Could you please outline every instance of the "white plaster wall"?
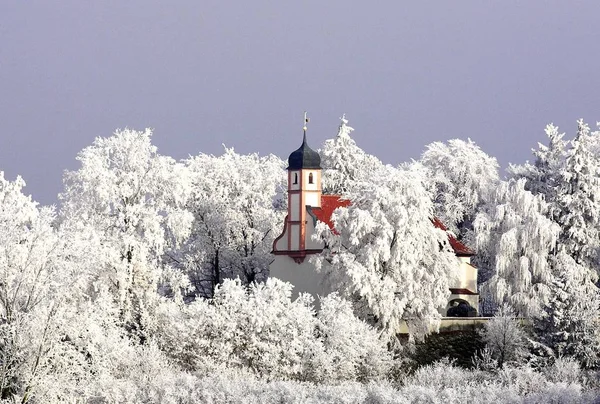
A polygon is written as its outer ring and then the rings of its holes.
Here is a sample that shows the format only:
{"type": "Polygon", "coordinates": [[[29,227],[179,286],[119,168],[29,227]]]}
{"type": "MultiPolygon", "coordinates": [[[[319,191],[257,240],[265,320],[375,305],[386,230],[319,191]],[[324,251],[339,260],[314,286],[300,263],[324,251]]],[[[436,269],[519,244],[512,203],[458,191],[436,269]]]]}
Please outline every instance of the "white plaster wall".
{"type": "Polygon", "coordinates": [[[469,264],[468,262],[461,260],[460,265],[458,271],[458,280],[449,286],[452,288],[465,288],[473,292],[477,292],[477,269],[469,264]]]}
{"type": "Polygon", "coordinates": [[[287,230],[288,232],[287,226],[286,228],[283,235],[280,239],[276,241],[274,250],[279,251],[286,251],[289,249],[288,246],[287,230]]]}
{"type": "Polygon", "coordinates": [[[322,250],[324,246],[320,240],[312,240],[312,236],[315,232],[315,219],[311,215],[307,213],[306,217],[307,217],[306,227],[305,242],[305,248],[309,250],[314,249],[318,249],[322,250]]]}
{"type": "Polygon", "coordinates": [[[320,207],[321,205],[321,194],[317,192],[306,192],[305,195],[305,205],[311,206],[314,207],[320,207]]]}
{"type": "Polygon", "coordinates": [[[291,258],[284,255],[277,255],[270,266],[270,277],[274,277],[294,284],[293,298],[295,298],[302,292],[310,293],[317,301],[317,296],[323,296],[329,293],[328,289],[325,285],[324,278],[322,274],[315,271],[313,266],[309,262],[310,256],[307,256],[302,264],[298,264],[291,258]]]}
{"type": "Polygon", "coordinates": [[[300,219],[300,211],[299,207],[301,194],[297,193],[295,194],[290,194],[290,204],[288,208],[288,213],[291,221],[299,221],[300,219]]]}
{"type": "Polygon", "coordinates": [[[289,249],[292,250],[299,250],[300,246],[299,244],[299,240],[300,226],[296,224],[293,224],[289,226],[291,233],[291,237],[289,249]]]}

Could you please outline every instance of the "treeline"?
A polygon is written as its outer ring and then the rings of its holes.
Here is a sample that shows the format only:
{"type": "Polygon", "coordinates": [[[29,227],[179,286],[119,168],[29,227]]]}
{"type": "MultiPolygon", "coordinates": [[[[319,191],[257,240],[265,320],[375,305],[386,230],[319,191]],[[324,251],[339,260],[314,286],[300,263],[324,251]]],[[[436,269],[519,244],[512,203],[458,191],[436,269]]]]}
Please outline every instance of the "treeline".
{"type": "MultiPolygon", "coordinates": [[[[272,241],[281,229],[286,209],[285,162],[274,156],[240,155],[227,148],[221,157],[201,154],[179,162],[157,153],[150,131],[117,130],[110,138],[99,138],[77,156],[82,167],[66,174],[58,208],[40,206],[22,192],[23,180],[8,181],[0,174],[0,395],[9,402],[182,402],[175,390],[195,391],[211,373],[235,380],[274,382],[283,380],[327,386],[347,382],[409,383],[407,349],[394,338],[399,324],[407,321],[413,339],[420,339],[441,319],[437,308],[445,306],[457,265],[445,232],[431,225],[431,219],[438,216],[459,239],[476,251],[484,302],[501,313],[485,330],[486,350],[473,360],[483,378],[496,378],[519,365],[520,376],[552,369],[595,369],[598,364],[598,211],[595,206],[600,165],[597,155],[599,134],[580,122],[574,139],[567,142],[554,126],[547,127],[549,146],[540,145],[533,164],[513,165],[503,180],[495,161],[470,140],[430,144],[420,159],[393,168],[361,150],[350,136],[352,130],[343,119],[336,137],[325,142],[321,150],[324,191],[352,200],[352,205],[334,212],[335,233],[323,224],[317,229],[327,248],[313,263],[327,274],[339,294],[323,297],[318,313],[310,296],[291,299],[291,285],[267,277],[272,241]],[[529,316],[534,327],[524,331],[513,317],[529,316]],[[514,345],[498,343],[509,334],[514,345]]],[[[587,374],[579,371],[565,391],[581,398],[581,386],[593,387],[587,374]]],[[[515,390],[517,396],[540,393],[549,383],[525,391],[515,390]]],[[[357,395],[367,394],[362,387],[354,387],[357,395]]],[[[398,384],[384,394],[397,394],[398,384]]]]}

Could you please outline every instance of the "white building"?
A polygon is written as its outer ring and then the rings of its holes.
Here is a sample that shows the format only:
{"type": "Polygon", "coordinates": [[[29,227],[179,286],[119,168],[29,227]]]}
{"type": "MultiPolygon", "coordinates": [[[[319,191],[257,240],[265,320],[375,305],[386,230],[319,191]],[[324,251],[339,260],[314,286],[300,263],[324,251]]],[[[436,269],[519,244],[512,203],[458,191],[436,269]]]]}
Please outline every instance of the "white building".
{"type": "MultiPolygon", "coordinates": [[[[303,143],[298,149],[291,153],[288,159],[288,210],[282,234],[274,240],[273,247],[274,260],[269,267],[271,276],[290,282],[295,286],[295,292],[310,292],[313,296],[324,295],[330,292],[322,275],[316,271],[307,258],[313,254],[320,254],[323,250],[323,244],[312,239],[317,221],[322,221],[332,228],[331,215],[336,208],[347,206],[351,203],[335,195],[322,195],[320,155],[307,145],[305,128],[303,143]]],[[[477,269],[470,264],[470,259],[474,254],[471,250],[457,240],[449,233],[449,241],[456,254],[460,280],[450,288],[451,295],[447,306],[440,314],[461,317],[476,315],[479,304],[479,295],[477,289],[477,269]]],[[[447,230],[438,219],[434,219],[432,224],[443,230],[447,230]]]]}

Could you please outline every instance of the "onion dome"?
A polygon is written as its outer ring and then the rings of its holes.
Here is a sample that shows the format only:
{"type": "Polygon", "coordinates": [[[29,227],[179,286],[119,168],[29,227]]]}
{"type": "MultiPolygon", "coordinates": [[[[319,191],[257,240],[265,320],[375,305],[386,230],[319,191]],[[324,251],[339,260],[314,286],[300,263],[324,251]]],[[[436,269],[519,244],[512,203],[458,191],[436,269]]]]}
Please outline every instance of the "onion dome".
{"type": "Polygon", "coordinates": [[[320,155],[315,151],[308,146],[306,139],[306,133],[304,133],[303,142],[301,146],[296,150],[289,155],[288,162],[288,170],[309,169],[321,169],[320,165],[321,161],[320,155]]]}

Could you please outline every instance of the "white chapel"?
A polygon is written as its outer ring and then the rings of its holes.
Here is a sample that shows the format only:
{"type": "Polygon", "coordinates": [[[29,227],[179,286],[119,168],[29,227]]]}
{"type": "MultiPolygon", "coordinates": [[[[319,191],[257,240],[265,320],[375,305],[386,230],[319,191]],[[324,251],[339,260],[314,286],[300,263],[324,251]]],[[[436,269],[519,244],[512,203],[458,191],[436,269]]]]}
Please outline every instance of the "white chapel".
{"type": "MultiPolygon", "coordinates": [[[[287,171],[288,185],[288,211],[284,221],[282,233],[273,241],[273,251],[274,259],[270,266],[270,276],[293,283],[295,292],[310,292],[314,297],[323,296],[331,292],[322,274],[315,270],[309,259],[310,255],[323,253],[323,245],[320,241],[312,239],[317,221],[325,222],[333,230],[331,215],[336,208],[349,206],[351,202],[336,195],[322,195],[321,178],[321,159],[319,153],[309,147],[307,143],[305,124],[302,145],[289,155],[287,171]]],[[[459,279],[450,289],[451,294],[446,308],[441,310],[442,316],[469,317],[478,315],[479,297],[477,286],[477,269],[469,262],[474,253],[448,232],[449,241],[456,255],[459,279]]],[[[439,219],[432,219],[432,225],[447,231],[439,219]]]]}

